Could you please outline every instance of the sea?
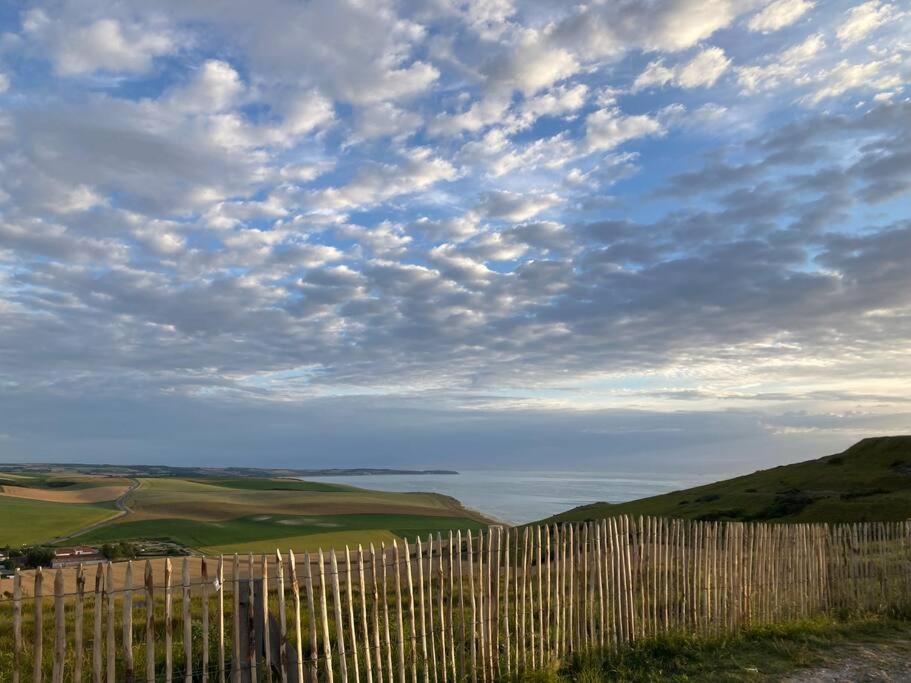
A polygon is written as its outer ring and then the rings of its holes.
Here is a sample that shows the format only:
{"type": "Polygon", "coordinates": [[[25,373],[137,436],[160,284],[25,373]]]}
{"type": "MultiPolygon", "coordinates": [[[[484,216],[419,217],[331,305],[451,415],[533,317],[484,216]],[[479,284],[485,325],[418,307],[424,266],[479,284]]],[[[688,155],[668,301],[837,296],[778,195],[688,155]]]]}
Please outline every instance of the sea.
{"type": "Polygon", "coordinates": [[[663,477],[629,473],[594,474],[588,472],[524,471],[474,471],[470,470],[450,475],[400,475],[396,474],[380,475],[305,477],[307,480],[346,484],[376,490],[396,492],[433,492],[452,496],[466,506],[506,523],[517,524],[535,521],[577,506],[603,501],[617,503],[668,492],[704,483],[709,480],[681,476],[663,477]]]}

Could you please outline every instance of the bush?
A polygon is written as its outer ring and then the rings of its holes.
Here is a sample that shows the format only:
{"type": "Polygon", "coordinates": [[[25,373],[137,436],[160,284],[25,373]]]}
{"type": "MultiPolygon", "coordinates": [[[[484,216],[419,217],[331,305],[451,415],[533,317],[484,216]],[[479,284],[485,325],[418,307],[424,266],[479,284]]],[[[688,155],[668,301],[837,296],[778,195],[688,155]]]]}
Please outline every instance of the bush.
{"type": "Polygon", "coordinates": [[[22,555],[24,567],[33,568],[50,566],[54,556],[54,551],[52,548],[35,546],[25,549],[22,555]]]}
{"type": "Polygon", "coordinates": [[[125,541],[121,541],[116,543],[107,543],[101,546],[101,554],[107,559],[111,561],[121,559],[132,559],[136,557],[136,550],[133,544],[125,541]]]}

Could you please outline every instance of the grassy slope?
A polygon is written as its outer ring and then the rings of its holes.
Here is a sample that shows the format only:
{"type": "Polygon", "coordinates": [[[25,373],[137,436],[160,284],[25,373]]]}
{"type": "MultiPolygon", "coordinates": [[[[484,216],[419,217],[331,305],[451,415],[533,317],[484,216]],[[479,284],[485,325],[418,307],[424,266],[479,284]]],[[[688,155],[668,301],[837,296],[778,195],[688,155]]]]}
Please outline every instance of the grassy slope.
{"type": "Polygon", "coordinates": [[[46,542],[58,537],[78,530],[116,515],[116,510],[109,506],[101,505],[56,503],[0,496],[0,546],[14,546],[46,542]]]}
{"type": "Polygon", "coordinates": [[[78,538],[79,542],[100,543],[115,540],[166,538],[189,547],[213,549],[229,546],[241,546],[251,549],[254,541],[268,541],[267,545],[274,550],[277,544],[284,547],[290,538],[298,538],[309,535],[360,530],[387,531],[399,537],[412,537],[432,531],[454,528],[479,528],[479,522],[460,517],[379,514],[294,516],[282,515],[263,515],[213,522],[205,522],[182,519],[154,519],[107,525],[96,529],[78,538]]]}
{"type": "Polygon", "coordinates": [[[131,514],[78,537],[77,542],[96,543],[119,540],[166,539],[211,553],[283,548],[307,549],[319,545],[327,547],[341,543],[380,541],[455,528],[479,528],[485,521],[465,510],[453,499],[433,494],[380,492],[348,486],[279,479],[243,477],[238,479],[186,480],[174,478],[143,479],[127,501],[131,514]]]}
{"type": "Polygon", "coordinates": [[[549,521],[584,520],[619,514],[668,516],[696,519],[838,522],[843,521],[903,520],[911,517],[911,436],[866,438],[842,453],[806,462],[778,467],[711,484],[620,504],[600,503],[579,507],[553,517],[549,521]]]}

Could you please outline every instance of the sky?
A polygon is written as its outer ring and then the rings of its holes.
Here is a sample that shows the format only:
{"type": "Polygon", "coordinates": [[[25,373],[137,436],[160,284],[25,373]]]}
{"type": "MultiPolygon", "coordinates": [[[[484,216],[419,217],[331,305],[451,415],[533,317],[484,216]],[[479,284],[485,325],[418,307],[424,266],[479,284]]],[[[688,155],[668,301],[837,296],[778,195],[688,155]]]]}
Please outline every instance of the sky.
{"type": "Polygon", "coordinates": [[[320,467],[392,466],[738,472],[838,451],[866,435],[911,433],[911,10],[898,0],[629,0],[561,2],[538,0],[155,0],[48,0],[0,5],[0,460],[320,467]]]}

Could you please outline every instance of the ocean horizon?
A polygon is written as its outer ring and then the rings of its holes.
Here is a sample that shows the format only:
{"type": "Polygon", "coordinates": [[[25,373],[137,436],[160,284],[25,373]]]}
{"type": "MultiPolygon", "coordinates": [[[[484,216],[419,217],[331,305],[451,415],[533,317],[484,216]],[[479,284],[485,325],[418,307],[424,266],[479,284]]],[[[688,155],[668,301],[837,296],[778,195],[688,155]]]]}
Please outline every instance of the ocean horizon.
{"type": "Polygon", "coordinates": [[[388,492],[433,492],[454,497],[467,507],[506,523],[519,524],[536,521],[578,506],[598,502],[620,503],[709,482],[712,476],[699,477],[682,474],[660,477],[627,472],[596,474],[585,472],[553,471],[462,470],[457,474],[399,474],[344,476],[308,476],[301,479],[351,485],[388,492]]]}

